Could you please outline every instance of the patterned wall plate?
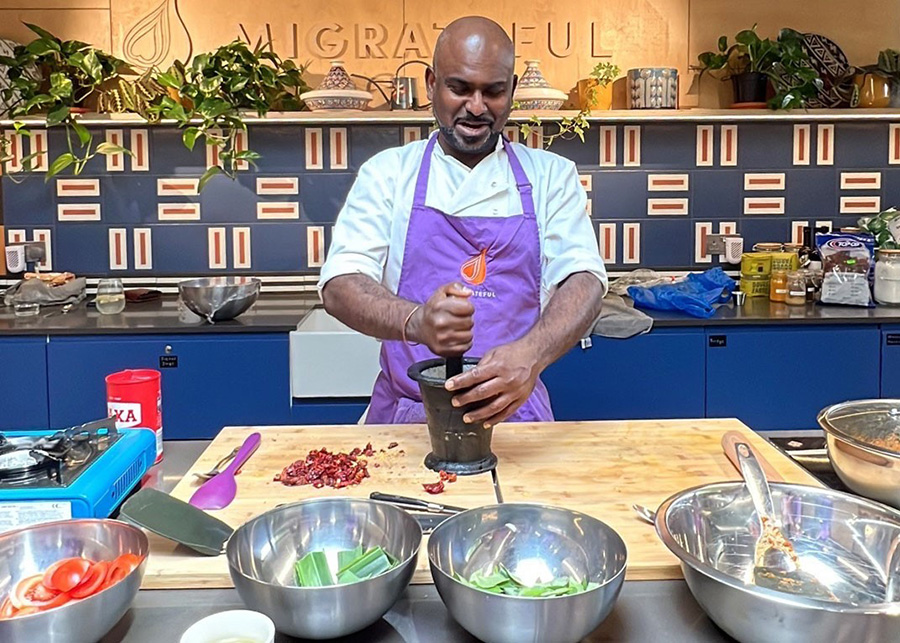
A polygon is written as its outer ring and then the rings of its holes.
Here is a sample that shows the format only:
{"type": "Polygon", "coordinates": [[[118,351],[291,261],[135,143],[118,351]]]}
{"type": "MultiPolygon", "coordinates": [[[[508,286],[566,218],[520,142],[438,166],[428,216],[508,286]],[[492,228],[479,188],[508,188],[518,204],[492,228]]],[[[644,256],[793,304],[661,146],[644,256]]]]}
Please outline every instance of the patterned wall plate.
{"type": "Polygon", "coordinates": [[[849,106],[853,91],[852,78],[852,68],[847,57],[838,45],[828,38],[818,34],[806,33],[804,37],[804,47],[809,57],[811,67],[816,70],[823,81],[824,87],[819,93],[818,97],[808,101],[808,108],[833,108],[849,106]]]}

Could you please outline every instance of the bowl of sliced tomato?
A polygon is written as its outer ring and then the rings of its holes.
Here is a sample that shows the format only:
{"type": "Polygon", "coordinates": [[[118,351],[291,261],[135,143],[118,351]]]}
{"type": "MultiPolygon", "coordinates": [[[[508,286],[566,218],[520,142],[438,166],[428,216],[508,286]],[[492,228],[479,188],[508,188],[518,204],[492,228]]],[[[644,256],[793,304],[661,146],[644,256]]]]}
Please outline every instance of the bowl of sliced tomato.
{"type": "Polygon", "coordinates": [[[140,587],[149,549],[147,537],[139,528],[116,520],[80,519],[41,524],[0,534],[0,641],[64,641],[68,643],[95,643],[114,627],[130,607],[140,587]]]}

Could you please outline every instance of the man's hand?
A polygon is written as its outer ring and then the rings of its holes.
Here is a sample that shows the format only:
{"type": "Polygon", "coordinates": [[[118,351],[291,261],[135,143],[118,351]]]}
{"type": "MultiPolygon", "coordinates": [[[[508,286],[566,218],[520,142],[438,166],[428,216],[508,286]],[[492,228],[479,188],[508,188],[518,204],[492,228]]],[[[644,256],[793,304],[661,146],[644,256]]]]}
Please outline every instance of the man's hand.
{"type": "Polygon", "coordinates": [[[534,350],[529,346],[527,341],[520,340],[491,349],[475,367],[447,381],[446,386],[448,390],[470,389],[453,397],[453,404],[458,407],[481,402],[485,404],[465,414],[464,419],[467,423],[483,423],[485,428],[489,428],[507,419],[527,401],[534,388],[542,367],[534,350]]]}
{"type": "Polygon", "coordinates": [[[473,337],[472,331],[474,307],[469,298],[473,292],[458,283],[450,283],[437,289],[425,304],[410,319],[407,329],[407,337],[414,341],[424,344],[435,354],[441,356],[460,356],[472,347],[473,337]]]}

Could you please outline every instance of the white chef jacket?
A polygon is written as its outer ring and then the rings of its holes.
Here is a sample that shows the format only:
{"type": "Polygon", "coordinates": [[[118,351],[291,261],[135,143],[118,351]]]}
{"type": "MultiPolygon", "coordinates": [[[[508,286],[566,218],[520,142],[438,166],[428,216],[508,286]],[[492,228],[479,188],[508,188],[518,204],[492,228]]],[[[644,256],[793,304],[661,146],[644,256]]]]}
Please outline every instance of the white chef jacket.
{"type": "MultiPolygon", "coordinates": [[[[360,273],[382,283],[393,293],[397,293],[417,175],[427,142],[423,140],[382,151],[363,164],[336,221],[331,244],[318,284],[320,291],[329,280],[339,275],[360,273]]],[[[574,163],[553,153],[513,143],[515,153],[531,183],[541,247],[541,303],[543,308],[557,285],[574,273],[587,272],[596,276],[606,293],[608,281],[590,219],[586,212],[586,193],[580,183],[574,163]]],[[[425,204],[452,216],[505,217],[522,213],[522,205],[506,152],[498,140],[498,147],[472,169],[444,152],[438,143],[434,148],[425,204]]]]}

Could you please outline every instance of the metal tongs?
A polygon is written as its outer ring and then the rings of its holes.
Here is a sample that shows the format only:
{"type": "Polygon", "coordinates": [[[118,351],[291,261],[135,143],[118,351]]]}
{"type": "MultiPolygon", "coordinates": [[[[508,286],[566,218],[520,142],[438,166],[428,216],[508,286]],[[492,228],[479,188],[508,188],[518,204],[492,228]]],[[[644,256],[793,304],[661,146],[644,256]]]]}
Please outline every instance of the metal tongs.
{"type": "Polygon", "coordinates": [[[467,510],[465,508],[433,502],[423,500],[415,498],[377,492],[372,492],[369,497],[371,499],[385,502],[404,509],[415,511],[421,511],[438,514],[453,515],[467,510]]]}

